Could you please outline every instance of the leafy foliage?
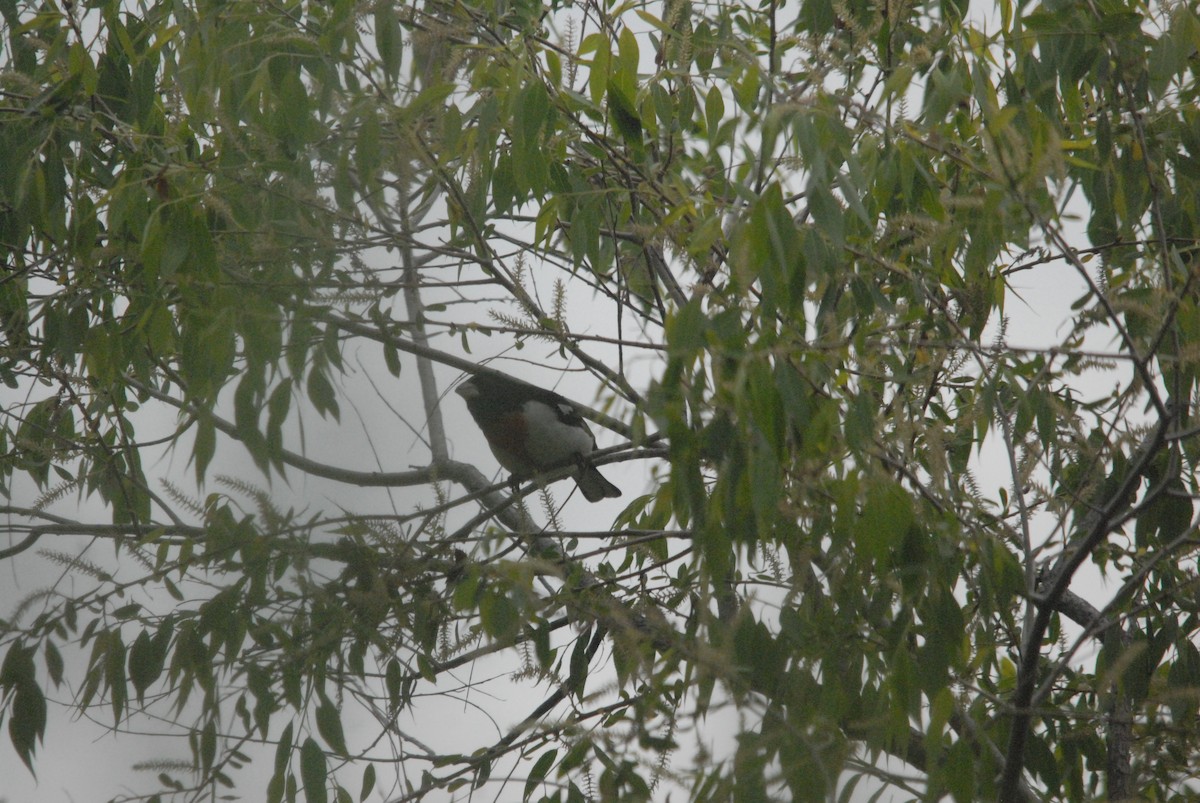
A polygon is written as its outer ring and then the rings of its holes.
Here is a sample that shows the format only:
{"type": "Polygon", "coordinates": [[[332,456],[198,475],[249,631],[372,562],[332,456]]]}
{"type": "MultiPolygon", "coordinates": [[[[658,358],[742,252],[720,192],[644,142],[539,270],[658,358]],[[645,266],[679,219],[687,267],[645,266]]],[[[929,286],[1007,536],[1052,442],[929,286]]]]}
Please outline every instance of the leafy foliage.
{"type": "Polygon", "coordinates": [[[656,4],[252,2],[25,4],[0,0],[0,377],[6,386],[0,440],[6,561],[25,582],[0,625],[0,711],[16,755],[31,769],[55,732],[53,699],[124,731],[151,720],[186,738],[189,759],[152,761],[147,799],[200,799],[237,791],[269,800],[412,800],[494,786],[530,800],[846,798],[880,786],[917,799],[1187,799],[1200,750],[1195,400],[1200,373],[1200,114],[1197,110],[1200,19],[1188,3],[999,4],[986,20],[959,3],[656,4]],[[602,513],[609,531],[542,482],[511,489],[451,455],[479,438],[442,394],[454,374],[492,361],[551,386],[568,367],[588,376],[569,390],[603,432],[600,462],[634,501],[602,513]],[[498,722],[489,733],[437,713],[437,702],[467,698],[498,722]],[[517,714],[499,710],[508,694],[539,698],[517,714]],[[393,433],[415,432],[405,455],[393,433]]]}

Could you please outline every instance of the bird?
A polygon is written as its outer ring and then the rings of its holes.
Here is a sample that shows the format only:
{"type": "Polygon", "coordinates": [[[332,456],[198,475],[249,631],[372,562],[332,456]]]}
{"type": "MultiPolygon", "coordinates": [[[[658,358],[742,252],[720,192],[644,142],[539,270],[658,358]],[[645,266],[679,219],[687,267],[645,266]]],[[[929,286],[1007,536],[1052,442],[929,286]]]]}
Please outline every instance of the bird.
{"type": "Polygon", "coordinates": [[[574,404],[555,392],[495,373],[478,373],[460,383],[455,390],[465,401],[470,414],[483,433],[492,452],[500,464],[511,473],[514,482],[529,478],[539,473],[575,463],[577,469],[574,478],[585,499],[592,502],[621,496],[621,491],[600,473],[590,461],[590,455],[597,448],[595,438],[574,404]]]}

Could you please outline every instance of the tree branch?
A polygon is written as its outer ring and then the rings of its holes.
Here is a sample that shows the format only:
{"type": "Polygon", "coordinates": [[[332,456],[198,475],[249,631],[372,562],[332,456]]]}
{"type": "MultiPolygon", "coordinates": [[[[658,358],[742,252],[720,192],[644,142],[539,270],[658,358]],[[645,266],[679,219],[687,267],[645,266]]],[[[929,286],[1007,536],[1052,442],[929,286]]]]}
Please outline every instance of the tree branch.
{"type": "Polygon", "coordinates": [[[1040,595],[1034,598],[1037,609],[1032,626],[1027,629],[1022,646],[1016,689],[1012,701],[1012,722],[1006,760],[1000,781],[999,798],[1003,803],[1016,803],[1024,767],[1024,755],[1031,725],[1032,709],[1037,683],[1042,641],[1053,613],[1068,589],[1075,571],[1110,532],[1112,523],[1126,505],[1157,452],[1164,444],[1173,420],[1169,417],[1160,420],[1150,435],[1145,438],[1130,462],[1130,469],[1119,487],[1103,507],[1095,509],[1085,520],[1081,528],[1083,536],[1065,551],[1058,564],[1039,585],[1040,595]]]}

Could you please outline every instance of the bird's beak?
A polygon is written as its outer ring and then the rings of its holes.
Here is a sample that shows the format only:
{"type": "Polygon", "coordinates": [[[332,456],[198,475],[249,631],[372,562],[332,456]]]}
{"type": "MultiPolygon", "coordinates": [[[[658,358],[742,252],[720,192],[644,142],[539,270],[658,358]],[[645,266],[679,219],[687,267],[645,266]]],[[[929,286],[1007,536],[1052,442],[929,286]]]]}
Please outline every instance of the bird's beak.
{"type": "Polygon", "coordinates": [[[455,393],[459,395],[466,400],[470,400],[479,396],[479,389],[468,379],[458,385],[455,389],[455,393]]]}

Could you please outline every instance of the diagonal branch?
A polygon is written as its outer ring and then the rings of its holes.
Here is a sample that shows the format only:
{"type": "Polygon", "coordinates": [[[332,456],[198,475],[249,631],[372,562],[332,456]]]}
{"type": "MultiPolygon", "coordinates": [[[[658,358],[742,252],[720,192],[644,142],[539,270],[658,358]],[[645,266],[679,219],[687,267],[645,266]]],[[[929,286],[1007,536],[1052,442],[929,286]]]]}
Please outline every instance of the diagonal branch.
{"type": "Polygon", "coordinates": [[[1080,536],[1038,586],[1039,595],[1034,599],[1037,610],[1032,624],[1026,631],[1022,646],[1016,688],[1012,701],[1012,722],[1006,761],[1000,780],[999,799],[1005,803],[1014,803],[1020,799],[1018,790],[1024,769],[1025,751],[1031,726],[1033,702],[1038,684],[1041,646],[1052,616],[1067,593],[1074,574],[1095,549],[1109,534],[1156,454],[1166,443],[1167,430],[1172,426],[1172,416],[1161,420],[1135,451],[1130,462],[1130,469],[1116,491],[1104,505],[1093,510],[1080,527],[1080,536]]]}

